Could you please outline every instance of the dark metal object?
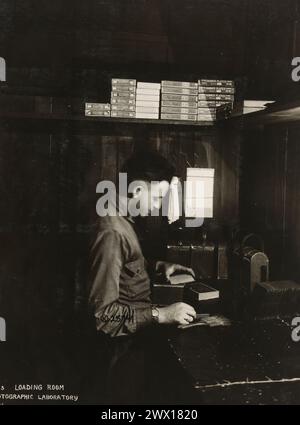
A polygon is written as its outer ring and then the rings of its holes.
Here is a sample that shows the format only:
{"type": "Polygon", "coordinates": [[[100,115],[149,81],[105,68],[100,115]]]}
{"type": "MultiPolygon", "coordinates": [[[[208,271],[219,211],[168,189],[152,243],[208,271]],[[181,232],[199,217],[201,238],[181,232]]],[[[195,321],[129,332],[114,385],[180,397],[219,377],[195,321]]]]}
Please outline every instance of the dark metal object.
{"type": "Polygon", "coordinates": [[[246,294],[252,292],[257,284],[269,280],[269,260],[267,256],[264,252],[264,245],[260,236],[254,234],[250,234],[243,238],[242,242],[235,247],[233,251],[233,260],[232,264],[233,270],[233,275],[240,285],[241,289],[244,289],[246,294]],[[252,247],[254,246],[247,245],[250,239],[258,241],[259,249],[252,247]]]}

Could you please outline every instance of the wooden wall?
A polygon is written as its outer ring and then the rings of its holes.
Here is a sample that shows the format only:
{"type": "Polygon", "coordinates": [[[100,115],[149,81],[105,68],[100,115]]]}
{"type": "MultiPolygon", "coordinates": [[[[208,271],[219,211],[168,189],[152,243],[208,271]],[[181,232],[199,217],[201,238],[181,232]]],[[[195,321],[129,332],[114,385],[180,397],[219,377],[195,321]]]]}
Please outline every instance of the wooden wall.
{"type": "Polygon", "coordinates": [[[291,58],[299,55],[298,0],[164,0],[42,0],[38,2],[31,0],[2,0],[0,7],[0,55],[6,58],[8,83],[21,91],[67,94],[94,95],[104,102],[109,96],[109,81],[112,76],[136,77],[141,80],[158,81],[162,79],[196,79],[200,76],[211,75],[239,79],[246,98],[272,98],[284,96],[288,89],[296,89],[291,84],[291,58]]]}
{"type": "Polygon", "coordinates": [[[281,125],[283,124],[245,130],[242,150],[243,154],[243,159],[241,185],[241,222],[243,227],[261,234],[265,240],[266,246],[266,251],[270,257],[271,273],[273,279],[287,279],[300,280],[300,272],[299,261],[300,251],[299,238],[300,216],[299,212],[300,204],[300,179],[299,171],[300,155],[299,140],[300,128],[299,124],[281,125]]]}

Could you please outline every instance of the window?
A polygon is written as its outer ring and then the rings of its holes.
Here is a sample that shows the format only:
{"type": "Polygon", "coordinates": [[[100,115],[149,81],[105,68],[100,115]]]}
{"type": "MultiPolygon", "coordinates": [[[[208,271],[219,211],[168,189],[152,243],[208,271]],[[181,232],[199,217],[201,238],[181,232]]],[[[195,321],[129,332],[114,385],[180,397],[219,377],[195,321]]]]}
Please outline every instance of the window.
{"type": "Polygon", "coordinates": [[[206,218],[213,218],[213,202],[214,180],[214,176],[215,170],[211,168],[187,168],[187,175],[185,191],[185,216],[191,218],[201,217],[206,218]]]}

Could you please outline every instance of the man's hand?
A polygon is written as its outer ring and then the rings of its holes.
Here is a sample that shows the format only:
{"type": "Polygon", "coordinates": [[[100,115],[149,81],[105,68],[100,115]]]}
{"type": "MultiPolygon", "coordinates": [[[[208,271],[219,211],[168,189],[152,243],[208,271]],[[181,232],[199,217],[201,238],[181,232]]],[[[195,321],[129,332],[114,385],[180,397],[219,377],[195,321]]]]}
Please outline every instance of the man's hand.
{"type": "Polygon", "coordinates": [[[175,264],[167,262],[159,261],[156,266],[156,270],[157,272],[162,274],[167,281],[170,281],[170,277],[176,272],[177,273],[186,273],[192,275],[195,279],[195,274],[193,270],[193,269],[187,267],[179,264],[175,264]]]}
{"type": "Polygon", "coordinates": [[[166,307],[158,308],[159,312],[159,323],[164,324],[170,324],[185,325],[193,322],[196,317],[196,313],[193,307],[185,303],[179,302],[166,307]]]}

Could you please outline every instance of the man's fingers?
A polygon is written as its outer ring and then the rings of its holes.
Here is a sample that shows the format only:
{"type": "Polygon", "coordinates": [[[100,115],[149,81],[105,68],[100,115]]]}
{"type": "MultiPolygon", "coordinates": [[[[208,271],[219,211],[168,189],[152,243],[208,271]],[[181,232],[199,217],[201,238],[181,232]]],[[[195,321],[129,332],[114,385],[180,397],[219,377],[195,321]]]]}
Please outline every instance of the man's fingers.
{"type": "Polygon", "coordinates": [[[194,318],[195,320],[196,316],[196,312],[192,310],[188,310],[186,313],[190,316],[194,318]]]}
{"type": "Polygon", "coordinates": [[[185,266],[179,265],[177,267],[177,271],[183,271],[189,273],[187,274],[191,274],[194,278],[195,277],[195,273],[193,269],[185,266]]]}
{"type": "Polygon", "coordinates": [[[193,322],[194,320],[195,319],[191,316],[187,314],[186,314],[180,319],[180,323],[183,324],[189,324],[193,322]]]}
{"type": "Polygon", "coordinates": [[[171,274],[168,270],[165,274],[166,279],[169,280],[170,280],[171,274]]]}
{"type": "Polygon", "coordinates": [[[187,304],[183,303],[184,304],[184,308],[186,312],[187,313],[195,318],[196,317],[196,313],[195,309],[191,306],[187,304]]]}
{"type": "Polygon", "coordinates": [[[192,316],[186,315],[184,318],[184,320],[188,322],[189,323],[190,323],[194,321],[194,318],[192,316]]]}
{"type": "Polygon", "coordinates": [[[185,270],[189,273],[195,278],[195,273],[193,269],[192,268],[188,268],[185,270]]]}

